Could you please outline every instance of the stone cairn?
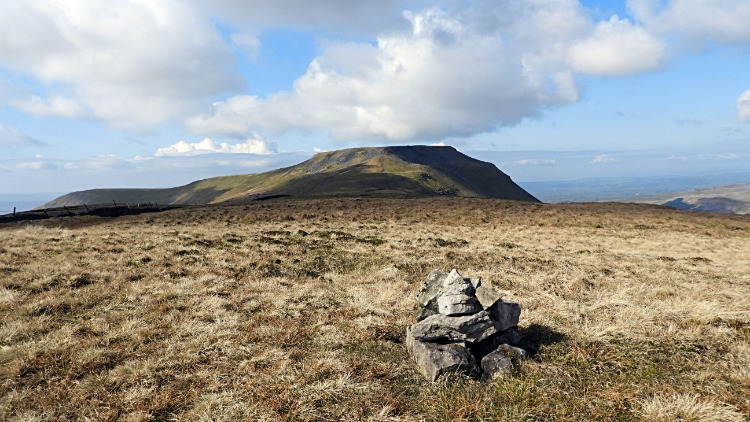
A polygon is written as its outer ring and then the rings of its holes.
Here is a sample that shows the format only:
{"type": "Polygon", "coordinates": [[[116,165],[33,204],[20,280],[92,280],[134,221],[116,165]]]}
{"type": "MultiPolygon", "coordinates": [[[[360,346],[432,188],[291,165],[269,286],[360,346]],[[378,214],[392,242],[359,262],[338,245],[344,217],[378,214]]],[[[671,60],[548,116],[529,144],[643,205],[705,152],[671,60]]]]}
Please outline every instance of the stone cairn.
{"type": "Polygon", "coordinates": [[[526,352],[517,346],[521,340],[517,327],[521,309],[517,303],[503,300],[498,292],[489,285],[483,285],[480,279],[462,277],[454,268],[449,274],[435,269],[429,274],[418,295],[417,323],[407,328],[406,343],[422,374],[430,381],[434,381],[442,375],[453,373],[461,373],[484,382],[509,374],[515,364],[526,358],[526,352]]]}

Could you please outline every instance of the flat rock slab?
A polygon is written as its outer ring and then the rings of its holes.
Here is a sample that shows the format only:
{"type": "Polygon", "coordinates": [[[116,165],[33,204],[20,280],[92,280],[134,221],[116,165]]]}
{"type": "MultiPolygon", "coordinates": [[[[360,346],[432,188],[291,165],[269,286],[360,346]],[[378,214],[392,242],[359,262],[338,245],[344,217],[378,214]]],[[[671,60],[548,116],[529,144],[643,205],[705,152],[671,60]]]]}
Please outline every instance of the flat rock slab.
{"type": "Polygon", "coordinates": [[[465,315],[477,313],[483,310],[482,306],[474,296],[472,296],[460,293],[455,293],[452,291],[445,291],[437,298],[438,308],[438,313],[451,316],[456,315],[465,315]]]}
{"type": "Polygon", "coordinates": [[[481,370],[477,364],[476,360],[469,350],[461,343],[442,344],[423,342],[415,339],[409,326],[407,329],[406,344],[416,363],[421,373],[429,380],[433,382],[443,375],[454,373],[458,373],[475,378],[479,377],[481,370]]]}
{"type": "Polygon", "coordinates": [[[437,342],[448,342],[453,343],[464,342],[477,343],[496,333],[497,331],[495,323],[490,317],[489,311],[482,311],[476,314],[464,316],[448,316],[440,314],[433,315],[411,326],[411,332],[415,339],[420,341],[437,342]]]}

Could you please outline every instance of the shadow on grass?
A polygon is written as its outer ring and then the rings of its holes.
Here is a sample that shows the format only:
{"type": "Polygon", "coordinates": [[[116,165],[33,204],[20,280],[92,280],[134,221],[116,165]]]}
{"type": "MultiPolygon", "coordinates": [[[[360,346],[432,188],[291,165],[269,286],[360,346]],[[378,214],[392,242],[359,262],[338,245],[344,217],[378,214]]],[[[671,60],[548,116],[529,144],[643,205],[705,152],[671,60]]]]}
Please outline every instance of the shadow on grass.
{"type": "Polygon", "coordinates": [[[530,356],[535,355],[542,346],[561,342],[567,339],[566,335],[551,328],[540,324],[532,324],[528,327],[524,328],[519,328],[519,332],[521,339],[519,346],[528,352],[530,356]]]}

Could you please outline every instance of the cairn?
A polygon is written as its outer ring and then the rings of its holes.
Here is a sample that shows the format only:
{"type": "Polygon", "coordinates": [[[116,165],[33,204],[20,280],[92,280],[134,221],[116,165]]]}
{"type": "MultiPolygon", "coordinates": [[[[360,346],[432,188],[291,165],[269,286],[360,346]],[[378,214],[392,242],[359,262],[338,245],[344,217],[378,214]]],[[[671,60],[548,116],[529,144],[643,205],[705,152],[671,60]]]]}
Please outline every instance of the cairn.
{"type": "Polygon", "coordinates": [[[480,279],[462,277],[454,268],[449,274],[437,269],[430,272],[417,297],[418,307],[416,314],[417,323],[407,328],[406,343],[422,374],[430,381],[434,381],[442,375],[453,373],[461,373],[484,382],[509,373],[515,364],[526,358],[526,352],[517,346],[521,340],[517,327],[521,309],[517,303],[503,300],[500,294],[489,285],[483,285],[480,279]]]}

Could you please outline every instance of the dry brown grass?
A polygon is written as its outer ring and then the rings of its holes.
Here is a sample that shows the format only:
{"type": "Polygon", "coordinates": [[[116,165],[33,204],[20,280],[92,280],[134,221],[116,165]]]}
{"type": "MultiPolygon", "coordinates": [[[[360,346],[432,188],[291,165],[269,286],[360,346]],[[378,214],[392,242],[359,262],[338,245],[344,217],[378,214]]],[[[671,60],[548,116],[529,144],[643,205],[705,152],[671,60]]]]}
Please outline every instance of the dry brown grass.
{"type": "Polygon", "coordinates": [[[202,207],[116,219],[88,218],[50,221],[0,227],[0,420],[228,421],[233,420],[654,420],[748,421],[750,416],[750,217],[682,212],[646,205],[602,204],[535,205],[502,201],[440,198],[419,200],[282,200],[227,207],[202,207]],[[416,371],[403,345],[404,330],[413,320],[416,290],[427,273],[435,267],[489,280],[524,309],[520,321],[525,348],[537,352],[511,377],[486,386],[460,377],[429,384],[416,371]]]}

